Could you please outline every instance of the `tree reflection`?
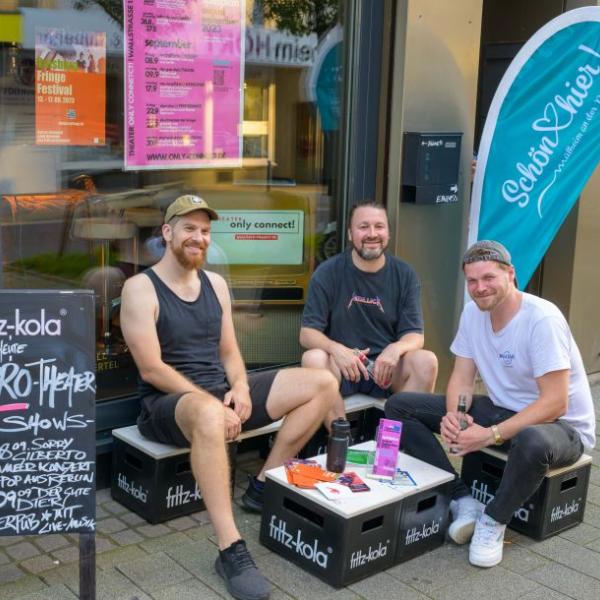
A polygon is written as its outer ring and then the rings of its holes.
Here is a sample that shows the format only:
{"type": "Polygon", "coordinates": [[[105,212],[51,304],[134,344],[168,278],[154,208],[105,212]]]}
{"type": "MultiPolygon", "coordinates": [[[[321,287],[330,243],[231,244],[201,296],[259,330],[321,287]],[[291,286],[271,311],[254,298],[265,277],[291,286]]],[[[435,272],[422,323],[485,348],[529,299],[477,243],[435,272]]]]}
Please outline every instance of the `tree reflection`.
{"type": "MultiPolygon", "coordinates": [[[[294,35],[307,35],[314,32],[320,36],[333,26],[337,20],[340,0],[254,0],[262,5],[265,19],[273,21],[279,30],[286,31],[294,35]]],[[[94,5],[101,7],[114,21],[123,27],[123,0],[76,0],[74,5],[76,9],[81,10],[94,5]]]]}
{"type": "Polygon", "coordinates": [[[265,18],[274,20],[278,29],[286,31],[294,35],[305,35],[315,32],[319,37],[336,23],[340,0],[262,0],[265,18]]]}

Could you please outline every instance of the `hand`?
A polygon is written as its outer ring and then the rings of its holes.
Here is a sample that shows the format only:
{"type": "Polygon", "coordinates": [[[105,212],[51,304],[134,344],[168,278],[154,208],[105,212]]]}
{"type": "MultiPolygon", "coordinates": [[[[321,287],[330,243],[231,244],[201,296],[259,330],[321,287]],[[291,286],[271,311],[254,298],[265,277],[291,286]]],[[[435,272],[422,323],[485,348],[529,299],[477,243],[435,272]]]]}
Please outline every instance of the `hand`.
{"type": "Polygon", "coordinates": [[[473,424],[466,429],[460,432],[457,438],[455,446],[457,451],[453,453],[457,456],[463,456],[468,453],[475,452],[491,444],[493,439],[490,428],[479,426],[481,425],[473,424]]]}
{"type": "Polygon", "coordinates": [[[449,411],[442,419],[440,425],[440,433],[443,440],[448,447],[454,447],[457,443],[458,438],[461,433],[460,420],[464,418],[467,422],[467,428],[471,427],[474,423],[472,416],[468,414],[463,415],[455,411],[449,411]]]}
{"type": "Polygon", "coordinates": [[[227,441],[232,441],[236,439],[240,435],[242,423],[239,416],[229,407],[224,407],[225,427],[225,437],[227,441]]]}
{"type": "Polygon", "coordinates": [[[242,423],[246,422],[250,416],[252,411],[252,404],[249,392],[249,386],[245,383],[234,384],[231,390],[226,393],[224,397],[224,406],[232,408],[242,423]]]}
{"type": "Polygon", "coordinates": [[[391,385],[394,372],[401,357],[401,351],[395,343],[391,343],[385,348],[383,350],[376,360],[374,370],[374,379],[378,386],[383,389],[387,389],[391,385]]]}
{"type": "Polygon", "coordinates": [[[352,382],[358,382],[362,378],[368,380],[369,376],[365,366],[362,362],[359,354],[368,354],[369,348],[361,350],[357,353],[352,349],[346,347],[341,344],[336,344],[333,349],[331,355],[341,374],[344,378],[352,382]]]}

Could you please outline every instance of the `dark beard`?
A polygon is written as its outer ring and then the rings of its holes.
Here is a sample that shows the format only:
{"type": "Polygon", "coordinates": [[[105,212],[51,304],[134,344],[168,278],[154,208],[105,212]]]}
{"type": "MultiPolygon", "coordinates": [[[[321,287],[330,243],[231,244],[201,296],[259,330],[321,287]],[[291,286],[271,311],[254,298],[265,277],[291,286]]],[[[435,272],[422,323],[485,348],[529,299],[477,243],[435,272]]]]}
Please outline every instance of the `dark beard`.
{"type": "Polygon", "coordinates": [[[387,244],[382,245],[380,249],[366,249],[362,245],[359,247],[353,244],[353,248],[362,259],[367,261],[376,260],[380,258],[383,254],[387,248],[387,244]]]}

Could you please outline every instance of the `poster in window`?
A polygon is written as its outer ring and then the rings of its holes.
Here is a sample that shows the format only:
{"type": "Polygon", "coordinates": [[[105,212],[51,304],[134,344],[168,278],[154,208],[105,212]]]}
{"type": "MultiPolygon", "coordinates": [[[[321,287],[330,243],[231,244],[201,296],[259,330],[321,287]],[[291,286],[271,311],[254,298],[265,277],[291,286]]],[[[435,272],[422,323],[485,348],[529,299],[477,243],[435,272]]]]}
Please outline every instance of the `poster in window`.
{"type": "Polygon", "coordinates": [[[276,265],[299,265],[303,263],[304,213],[298,210],[284,210],[280,211],[266,210],[218,210],[219,220],[212,223],[211,232],[211,248],[216,247],[220,252],[213,252],[210,260],[211,264],[250,265],[263,264],[276,265]]]}
{"type": "Polygon", "coordinates": [[[241,166],[245,7],[243,0],[184,0],[168,3],[158,0],[125,0],[125,169],[147,169],[221,167],[241,166]]]}
{"type": "Polygon", "coordinates": [[[105,145],[106,76],[106,32],[74,31],[52,28],[36,28],[35,57],[35,87],[36,143],[40,145],[105,145]]]}

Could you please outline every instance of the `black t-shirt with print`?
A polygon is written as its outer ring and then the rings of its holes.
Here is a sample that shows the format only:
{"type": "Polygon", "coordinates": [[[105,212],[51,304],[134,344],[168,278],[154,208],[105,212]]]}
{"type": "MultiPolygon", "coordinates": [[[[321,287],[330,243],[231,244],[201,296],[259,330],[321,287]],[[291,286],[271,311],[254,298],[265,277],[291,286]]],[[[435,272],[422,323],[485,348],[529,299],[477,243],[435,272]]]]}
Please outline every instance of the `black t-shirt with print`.
{"type": "Polygon", "coordinates": [[[420,281],[411,266],[399,259],[387,254],[384,267],[375,273],[361,271],[353,264],[350,251],[346,251],[327,260],[317,268],[310,282],[308,296],[303,312],[302,325],[321,331],[331,339],[350,348],[370,348],[370,357],[377,357],[385,347],[409,332],[423,333],[423,320],[420,299],[420,281]]]}

